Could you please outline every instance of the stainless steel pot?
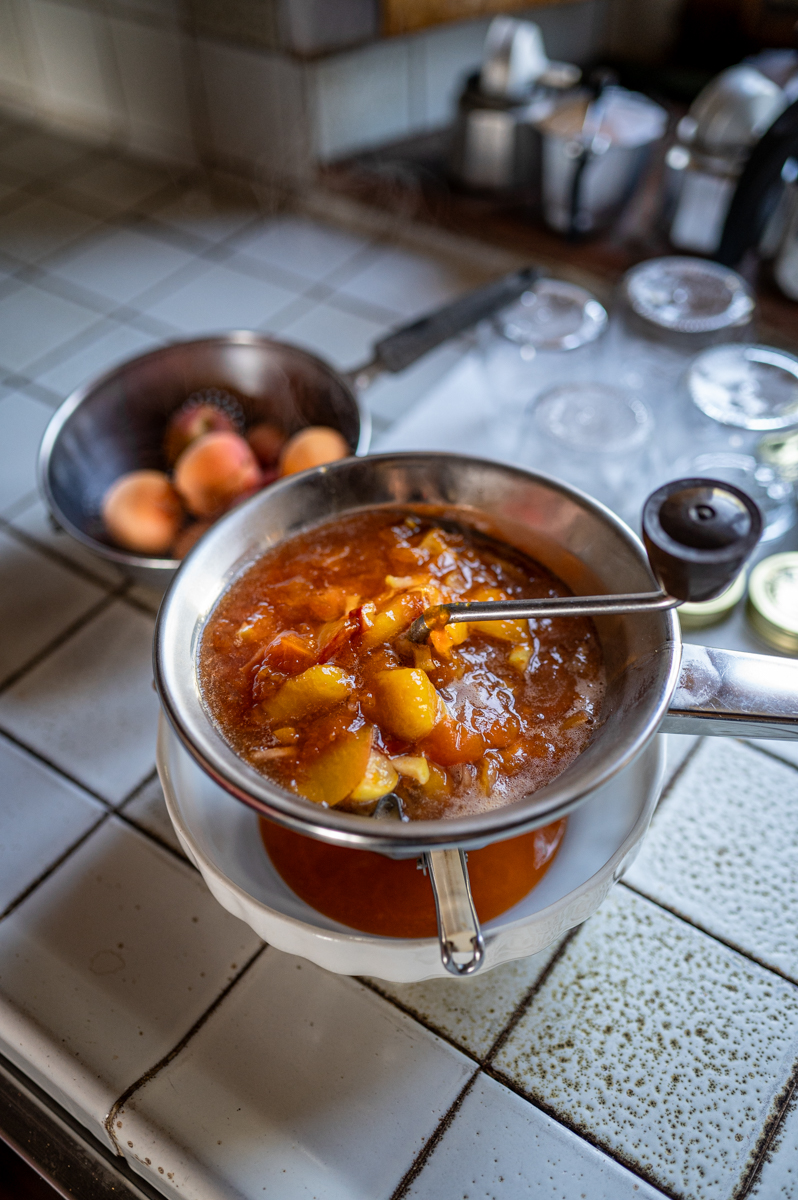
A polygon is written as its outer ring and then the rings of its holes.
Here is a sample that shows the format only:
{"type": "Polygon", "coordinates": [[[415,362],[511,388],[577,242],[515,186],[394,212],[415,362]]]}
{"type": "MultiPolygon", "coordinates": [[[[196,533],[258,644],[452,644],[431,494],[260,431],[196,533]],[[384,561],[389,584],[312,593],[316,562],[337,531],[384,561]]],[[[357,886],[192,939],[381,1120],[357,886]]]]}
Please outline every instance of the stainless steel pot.
{"type": "Polygon", "coordinates": [[[133,554],[114,545],[105,531],[100,513],[102,499],[109,486],[123,473],[138,468],[164,469],[163,438],[168,418],[192,392],[208,388],[231,389],[241,400],[248,422],[272,420],[289,436],[306,425],[328,425],[342,432],[355,455],[368,450],[371,428],[369,413],[359,405],[358,394],[382,372],[399,373],[438,345],[513,302],[534,283],[540,273],[531,268],[514,272],[391,333],[376,344],[370,361],[344,374],[300,347],[244,330],[168,345],[122,364],[71,395],[59,408],[46,428],[39,454],[39,486],[56,524],[83,545],[141,582],[163,587],[181,565],[178,559],[133,554]]]}
{"type": "Polygon", "coordinates": [[[798,661],[682,645],[678,621],[672,610],[594,619],[604,654],[608,684],[600,720],[590,745],[557,779],[524,799],[490,812],[447,820],[408,822],[379,821],[322,807],[281,789],[237,756],[222,737],[204,705],[198,683],[197,654],[203,626],[225,589],[264,551],[291,534],[341,514],[386,503],[454,506],[473,524],[486,529],[547,565],[578,595],[646,591],[656,586],[643,546],[629,528],[599,502],[553,479],[495,462],[441,453],[410,453],[350,459],[284,480],[230,513],[193,549],[171,586],[159,613],[154,650],[155,681],[167,718],[195,760],[223,788],[265,816],[299,832],[337,845],[374,850],[394,857],[425,855],[437,897],[444,962],[457,975],[478,968],[483,944],[468,893],[463,851],[514,836],[565,815],[630,763],[657,731],[798,739],[798,661]],[[455,961],[457,951],[467,953],[467,963],[455,961]]]}

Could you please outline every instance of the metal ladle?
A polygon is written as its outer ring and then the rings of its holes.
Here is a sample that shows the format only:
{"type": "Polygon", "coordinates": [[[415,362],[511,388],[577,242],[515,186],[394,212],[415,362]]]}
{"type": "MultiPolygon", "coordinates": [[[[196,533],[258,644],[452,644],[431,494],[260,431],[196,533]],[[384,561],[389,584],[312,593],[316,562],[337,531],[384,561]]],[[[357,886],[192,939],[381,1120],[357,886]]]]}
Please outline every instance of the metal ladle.
{"type": "MultiPolygon", "coordinates": [[[[643,536],[650,563],[662,590],[657,592],[614,595],[442,604],[429,609],[413,622],[406,637],[413,643],[424,643],[432,631],[457,622],[633,613],[669,609],[684,603],[710,600],[725,590],[735,579],[758,542],[762,529],[762,517],[757,505],[745,493],[731,485],[711,479],[689,477],[664,485],[648,497],[643,509],[643,536]]],[[[471,894],[465,853],[455,848],[426,852],[419,863],[429,874],[435,901],[442,960],[447,970],[462,977],[479,969],[486,949],[471,894]]],[[[400,798],[392,792],[381,799],[372,815],[378,819],[406,820],[400,798]]]]}

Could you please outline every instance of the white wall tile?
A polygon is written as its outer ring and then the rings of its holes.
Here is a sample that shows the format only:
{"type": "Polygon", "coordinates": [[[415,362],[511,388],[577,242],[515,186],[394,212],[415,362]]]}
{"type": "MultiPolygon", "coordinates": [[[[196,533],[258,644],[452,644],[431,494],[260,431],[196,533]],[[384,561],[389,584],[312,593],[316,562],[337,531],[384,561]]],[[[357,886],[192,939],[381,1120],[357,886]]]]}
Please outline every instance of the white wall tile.
{"type": "Polygon", "coordinates": [[[25,44],[24,31],[20,29],[18,9],[18,0],[6,0],[0,7],[0,102],[17,107],[21,106],[26,108],[32,104],[33,90],[25,44]]]}
{"type": "Polygon", "coordinates": [[[152,687],[151,649],[153,620],[118,601],[0,696],[0,726],[111,803],[118,803],[149,774],[154,765],[158,702],[152,687]]]}
{"type": "Polygon", "coordinates": [[[193,165],[196,161],[192,124],[187,94],[182,47],[182,34],[167,28],[112,18],[109,23],[126,106],[129,144],[135,152],[193,165]]]}
{"type": "Polygon", "coordinates": [[[70,625],[86,613],[104,597],[106,592],[0,530],[0,628],[5,632],[0,641],[0,684],[52,641],[70,625]]]}
{"type": "Polygon", "coordinates": [[[332,56],[315,63],[314,77],[315,125],[318,131],[317,151],[320,159],[326,161],[375,145],[403,137],[410,131],[409,54],[407,39],[401,38],[379,42],[350,53],[332,56]]]}
{"type": "Polygon", "coordinates": [[[3,833],[0,843],[0,911],[4,910],[76,841],[88,831],[107,811],[95,800],[0,735],[0,776],[4,783],[0,791],[0,821],[3,833]]]}
{"type": "MultiPolygon", "coordinates": [[[[23,497],[36,490],[36,460],[39,446],[46,427],[53,414],[48,406],[19,391],[0,392],[0,514],[7,514],[23,497]]],[[[2,361],[2,346],[0,346],[0,361],[2,361]]]]}
{"type": "Polygon", "coordinates": [[[106,137],[118,136],[124,125],[124,114],[113,86],[114,66],[109,54],[108,33],[103,14],[67,4],[55,3],[50,0],[28,0],[40,72],[38,106],[51,122],[70,128],[81,129],[90,135],[106,137]]]}
{"type": "Polygon", "coordinates": [[[312,151],[307,123],[304,93],[304,67],[301,63],[272,54],[200,39],[198,43],[199,59],[208,112],[211,154],[222,164],[240,165],[293,179],[308,174],[312,151]]]}
{"type": "Polygon", "coordinates": [[[798,982],[798,927],[794,918],[798,907],[798,771],[729,739],[707,738],[657,813],[640,854],[627,875],[627,881],[638,890],[798,982]]]}
{"type": "Polygon", "coordinates": [[[253,933],[216,903],[195,871],[119,820],[110,818],[92,835],[0,925],[0,1048],[22,1069],[108,1143],[101,1123],[120,1093],[176,1045],[260,944],[253,933]]]}
{"type": "Polygon", "coordinates": [[[798,1059],[798,994],[795,987],[620,886],[568,946],[495,1060],[495,1067],[531,1097],[605,1150],[620,1155],[668,1193],[700,1200],[728,1200],[751,1165],[760,1137],[798,1059]]]}
{"type": "Polygon", "coordinates": [[[455,115],[458,98],[466,78],[471,72],[479,68],[489,21],[480,20],[465,22],[428,31],[414,39],[423,44],[424,82],[426,103],[425,128],[441,128],[451,123],[455,115]]]}
{"type": "Polygon", "coordinates": [[[625,1168],[492,1079],[481,1077],[467,1096],[458,1114],[406,1195],[422,1200],[437,1197],[505,1197],[518,1200],[528,1197],[537,1200],[659,1200],[662,1195],[625,1168]]]}
{"type": "Polygon", "coordinates": [[[468,1080],[474,1066],[378,996],[347,978],[333,975],[303,961],[268,948],[181,1053],[121,1109],[116,1134],[127,1158],[167,1196],[200,1196],[205,1200],[224,1200],[231,1196],[322,1197],[326,1200],[366,1200],[390,1196],[428,1136],[468,1080]]]}

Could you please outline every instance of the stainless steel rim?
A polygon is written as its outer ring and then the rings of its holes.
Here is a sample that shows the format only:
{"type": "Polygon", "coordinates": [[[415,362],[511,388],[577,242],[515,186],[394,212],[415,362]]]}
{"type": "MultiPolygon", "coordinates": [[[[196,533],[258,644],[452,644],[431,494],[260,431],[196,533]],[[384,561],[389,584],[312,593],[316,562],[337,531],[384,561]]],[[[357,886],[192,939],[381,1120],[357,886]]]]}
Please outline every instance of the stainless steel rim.
{"type": "MultiPolygon", "coordinates": [[[[298,832],[335,844],[404,856],[442,848],[472,848],[514,836],[567,814],[596,788],[608,782],[638,754],[659,727],[677,682],[680,662],[680,631],[674,612],[657,614],[666,625],[669,660],[656,697],[649,697],[650,712],[619,753],[607,753],[600,769],[594,771],[588,784],[568,781],[567,772],[534,796],[487,813],[462,818],[408,823],[380,822],[330,809],[322,809],[274,784],[239,758],[224,740],[203,708],[197,680],[196,653],[206,615],[198,613],[186,647],[190,661],[180,662],[185,677],[177,687],[170,656],[171,625],[177,621],[176,603],[191,584],[182,571],[172,582],[159,612],[154,643],[154,674],[163,709],[181,741],[206,773],[228,792],[267,817],[298,832]]],[[[542,486],[576,503],[613,528],[641,565],[648,566],[644,548],[631,530],[604,506],[576,489],[544,475],[473,457],[438,453],[408,454],[371,455],[362,465],[373,467],[444,465],[450,469],[482,468],[542,486]]],[[[263,502],[257,495],[221,522],[203,540],[207,554],[212,554],[214,538],[225,538],[225,525],[244,519],[263,502]]],[[[273,504],[318,472],[307,472],[278,483],[269,490],[273,504]]],[[[210,611],[226,586],[254,559],[252,555],[229,570],[217,591],[210,611]]],[[[319,469],[333,479],[348,469],[351,459],[319,469]]],[[[189,638],[187,628],[180,637],[189,638]]]]}
{"type": "Polygon", "coordinates": [[[270,338],[252,331],[239,330],[203,338],[171,341],[152,350],[118,364],[99,377],[72,392],[57,409],[47,425],[38,451],[37,470],[39,488],[54,518],[60,527],[89,549],[107,560],[127,569],[145,569],[173,573],[181,566],[181,560],[161,557],[148,557],[121,550],[90,537],[66,516],[54,495],[50,480],[50,461],[55,447],[65,425],[81,405],[96,392],[133,365],[156,360],[169,354],[179,347],[221,347],[227,345],[240,345],[289,348],[300,354],[334,377],[350,396],[359,418],[359,435],[355,455],[360,456],[367,454],[371,439],[372,425],[370,412],[360,404],[357,394],[344,377],[316,355],[290,342],[270,338]]]}

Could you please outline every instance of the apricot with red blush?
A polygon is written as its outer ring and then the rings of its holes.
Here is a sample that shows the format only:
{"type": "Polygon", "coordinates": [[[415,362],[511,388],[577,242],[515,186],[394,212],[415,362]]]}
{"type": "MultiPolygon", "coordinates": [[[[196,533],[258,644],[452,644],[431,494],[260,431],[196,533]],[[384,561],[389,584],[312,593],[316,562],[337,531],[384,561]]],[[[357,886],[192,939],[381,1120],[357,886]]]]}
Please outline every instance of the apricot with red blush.
{"type": "Polygon", "coordinates": [[[222,431],[206,434],[190,444],[177,461],[174,474],[175,487],[192,515],[199,517],[215,517],[246,493],[258,488],[261,483],[260,466],[252,450],[244,438],[234,433],[222,431]]]}

